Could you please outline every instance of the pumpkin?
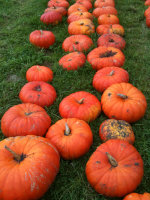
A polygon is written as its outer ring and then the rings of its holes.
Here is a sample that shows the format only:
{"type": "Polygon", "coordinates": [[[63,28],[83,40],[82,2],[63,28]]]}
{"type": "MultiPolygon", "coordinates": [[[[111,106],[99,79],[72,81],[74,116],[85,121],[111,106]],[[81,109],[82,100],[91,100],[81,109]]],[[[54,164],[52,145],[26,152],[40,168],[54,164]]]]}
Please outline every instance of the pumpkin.
{"type": "Polygon", "coordinates": [[[131,144],[133,144],[135,140],[135,138],[131,125],[127,122],[123,120],[108,119],[106,120],[100,125],[99,130],[99,135],[102,141],[105,142],[108,140],[113,139],[119,139],[124,140],[130,143],[131,144]]]}
{"type": "Polygon", "coordinates": [[[86,173],[87,179],[88,181],[91,185],[98,193],[111,197],[122,197],[127,194],[135,190],[140,183],[142,179],[143,175],[143,161],[140,155],[134,146],[125,141],[117,139],[111,139],[104,143],[99,146],[89,159],[86,165],[86,173]]]}
{"type": "Polygon", "coordinates": [[[110,87],[106,89],[102,95],[101,100],[102,105],[102,109],[106,116],[107,116],[110,118],[124,120],[130,123],[131,123],[135,122],[143,117],[145,113],[147,107],[147,103],[145,97],[142,92],[135,87],[131,84],[127,83],[117,83],[110,86],[110,87]]]}
{"type": "Polygon", "coordinates": [[[43,136],[46,132],[48,128],[49,128],[51,123],[51,119],[44,109],[41,107],[35,104],[25,103],[26,104],[22,104],[16,105],[8,109],[4,114],[1,120],[1,128],[2,132],[6,137],[23,136],[28,135],[32,135],[43,136]]]}
{"type": "Polygon", "coordinates": [[[150,7],[149,7],[145,10],[144,15],[146,18],[150,13],[150,7]]]}
{"type": "Polygon", "coordinates": [[[55,11],[56,11],[63,15],[64,17],[67,13],[67,9],[64,7],[52,6],[54,7],[48,7],[47,10],[46,8],[44,12],[55,11]]]}
{"type": "Polygon", "coordinates": [[[53,77],[53,71],[49,68],[45,66],[35,65],[31,67],[27,70],[26,74],[26,78],[28,82],[35,81],[43,81],[45,82],[52,81],[53,77]]]}
{"type": "Polygon", "coordinates": [[[48,106],[52,105],[56,98],[56,92],[53,86],[43,81],[33,81],[25,84],[21,89],[19,95],[20,100],[24,103],[33,103],[43,107],[45,106],[49,107],[48,106]]]}
{"type": "Polygon", "coordinates": [[[52,45],[54,44],[55,40],[55,35],[50,31],[34,30],[36,31],[31,32],[29,38],[30,43],[38,47],[43,48],[48,48],[52,45]]]}
{"type": "Polygon", "coordinates": [[[114,0],[96,0],[94,3],[94,7],[97,8],[98,7],[102,8],[103,7],[110,6],[115,7],[115,3],[114,0]]]}
{"type": "Polygon", "coordinates": [[[63,67],[64,69],[69,70],[76,70],[84,65],[86,61],[86,56],[81,52],[72,52],[62,57],[59,61],[59,65],[63,67]]]}
{"type": "Polygon", "coordinates": [[[63,7],[68,8],[69,6],[69,5],[68,1],[64,0],[52,0],[48,1],[48,7],[54,7],[52,6],[59,7],[63,7]]]}
{"type": "Polygon", "coordinates": [[[91,38],[86,35],[73,35],[71,36],[66,38],[62,44],[62,49],[67,52],[67,51],[71,52],[72,51],[78,51],[82,52],[83,51],[87,51],[93,44],[93,42],[91,38]]]}
{"type": "Polygon", "coordinates": [[[100,15],[98,18],[98,24],[119,24],[119,19],[116,15],[108,14],[102,14],[104,15],[100,15]]]}
{"type": "Polygon", "coordinates": [[[92,9],[92,3],[90,1],[86,0],[77,0],[76,3],[83,6],[88,10],[92,9]]]}
{"type": "Polygon", "coordinates": [[[7,200],[35,200],[40,199],[49,188],[53,182],[59,170],[60,161],[60,157],[58,152],[56,148],[50,143],[48,139],[42,137],[36,136],[15,136],[17,137],[12,137],[4,139],[0,143],[0,156],[1,160],[0,165],[0,172],[1,176],[0,181],[0,188],[1,190],[0,195],[0,199],[7,200]]]}
{"type": "Polygon", "coordinates": [[[97,18],[101,15],[106,14],[108,14],[117,15],[117,11],[114,7],[108,6],[106,7],[101,7],[103,8],[98,7],[94,9],[92,14],[97,18]]]}
{"type": "Polygon", "coordinates": [[[150,6],[150,0],[146,0],[144,4],[146,6],[150,6]]]}
{"type": "Polygon", "coordinates": [[[61,102],[59,106],[59,112],[62,118],[77,118],[85,121],[88,122],[95,120],[99,115],[101,112],[101,105],[99,100],[95,96],[88,92],[83,91],[79,91],[71,94],[63,99],[61,102]]]}
{"type": "Polygon", "coordinates": [[[65,159],[69,160],[78,158],[82,156],[89,151],[90,146],[92,145],[93,139],[92,131],[91,131],[90,127],[85,121],[74,118],[70,118],[66,119],[62,119],[58,121],[53,125],[51,127],[48,131],[46,135],[46,139],[47,137],[53,145],[54,144],[58,150],[61,156],[65,159]]]}
{"type": "Polygon", "coordinates": [[[76,3],[72,5],[68,8],[68,15],[72,14],[74,12],[88,12],[88,9],[83,6],[79,4],[76,3]]]}
{"type": "Polygon", "coordinates": [[[124,34],[124,30],[123,26],[122,26],[119,24],[114,24],[110,25],[108,24],[105,24],[97,26],[96,31],[99,35],[106,34],[117,34],[121,36],[125,35],[124,34]]]}
{"type": "Polygon", "coordinates": [[[129,194],[126,196],[125,196],[123,200],[150,200],[150,193],[146,193],[146,192],[143,194],[133,193],[129,194]]]}
{"type": "Polygon", "coordinates": [[[106,89],[113,84],[118,83],[125,82],[129,82],[129,75],[127,71],[121,68],[112,66],[113,67],[106,67],[101,69],[97,71],[93,78],[93,86],[97,91],[102,92],[106,89]]]}
{"type": "Polygon", "coordinates": [[[95,32],[95,28],[93,22],[89,19],[79,19],[81,20],[74,21],[70,23],[68,27],[68,31],[70,35],[78,35],[80,34],[85,35],[89,35],[95,32]]]}
{"type": "Polygon", "coordinates": [[[87,59],[88,61],[92,66],[92,68],[98,70],[105,67],[109,67],[114,66],[119,67],[123,66],[125,59],[125,57],[123,53],[119,49],[112,47],[107,47],[101,46],[99,47],[94,49],[87,55],[87,59]]]}
{"type": "Polygon", "coordinates": [[[104,34],[98,38],[97,42],[97,46],[103,46],[110,47],[108,46],[113,47],[123,50],[122,49],[126,48],[125,47],[125,43],[126,44],[125,40],[120,36],[116,34],[104,34]]]}
{"type": "Polygon", "coordinates": [[[91,13],[87,12],[81,12],[77,11],[79,12],[74,12],[71,14],[69,16],[67,20],[68,23],[70,23],[74,21],[76,21],[82,19],[88,19],[93,20],[93,15],[91,13]]]}
{"type": "Polygon", "coordinates": [[[42,14],[40,19],[44,24],[49,25],[49,24],[56,25],[60,22],[62,21],[62,14],[61,14],[58,12],[54,10],[53,11],[49,11],[44,13],[45,14],[42,14]]]}

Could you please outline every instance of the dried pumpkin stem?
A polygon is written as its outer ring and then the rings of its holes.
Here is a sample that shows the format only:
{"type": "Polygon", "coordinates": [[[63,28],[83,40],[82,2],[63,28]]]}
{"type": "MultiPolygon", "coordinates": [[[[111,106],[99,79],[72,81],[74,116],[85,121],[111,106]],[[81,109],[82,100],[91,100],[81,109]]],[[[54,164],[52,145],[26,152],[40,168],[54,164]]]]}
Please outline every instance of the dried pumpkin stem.
{"type": "Polygon", "coordinates": [[[16,161],[20,162],[21,158],[21,155],[18,154],[11,149],[7,146],[6,147],[6,144],[4,148],[10,152],[12,154],[16,161]]]}
{"type": "Polygon", "coordinates": [[[116,95],[123,99],[127,99],[129,97],[126,95],[117,93],[119,94],[116,95]]]}
{"type": "Polygon", "coordinates": [[[109,74],[108,76],[110,76],[114,75],[114,72],[116,71],[112,70],[109,74]]]}
{"type": "Polygon", "coordinates": [[[107,151],[106,154],[110,163],[112,166],[113,167],[117,167],[118,165],[118,164],[114,157],[112,157],[107,151]]]}
{"type": "Polygon", "coordinates": [[[67,123],[66,121],[65,126],[65,131],[64,135],[68,136],[68,134],[69,136],[71,131],[67,123]]]}
{"type": "Polygon", "coordinates": [[[43,35],[43,31],[41,30],[40,29],[41,37],[43,35]]]}
{"type": "Polygon", "coordinates": [[[40,65],[37,65],[37,69],[40,71],[41,71],[40,67],[38,66],[40,65]]]}
{"type": "Polygon", "coordinates": [[[79,104],[83,104],[85,98],[83,98],[78,101],[79,104]]]}

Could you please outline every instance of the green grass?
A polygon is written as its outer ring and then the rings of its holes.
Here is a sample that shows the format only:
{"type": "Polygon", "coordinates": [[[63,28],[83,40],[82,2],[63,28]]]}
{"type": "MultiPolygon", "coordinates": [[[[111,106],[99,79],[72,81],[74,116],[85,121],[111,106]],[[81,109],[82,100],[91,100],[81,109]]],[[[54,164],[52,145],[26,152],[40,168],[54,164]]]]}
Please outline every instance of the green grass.
{"type": "MultiPolygon", "coordinates": [[[[82,90],[88,91],[95,95],[100,99],[102,95],[92,88],[92,79],[95,73],[91,66],[86,62],[85,66],[77,71],[65,71],[60,68],[58,64],[59,59],[65,54],[61,47],[63,40],[69,35],[67,31],[68,24],[66,22],[66,17],[63,18],[63,22],[56,26],[46,26],[40,22],[40,17],[47,5],[47,0],[43,0],[39,1],[35,0],[4,0],[0,0],[0,74],[0,116],[1,118],[7,109],[14,105],[21,103],[18,97],[19,91],[26,82],[25,75],[28,68],[35,64],[50,66],[54,73],[54,77],[52,84],[55,88],[57,92],[57,98],[55,102],[51,107],[46,109],[52,119],[52,123],[54,123],[61,118],[58,111],[59,104],[64,97],[74,92],[82,90]],[[50,30],[56,35],[56,41],[54,45],[47,50],[43,50],[36,48],[29,43],[29,34],[36,29],[50,30]]],[[[125,30],[126,47],[124,51],[126,61],[123,67],[125,69],[129,72],[130,79],[130,83],[139,88],[145,94],[148,104],[147,111],[143,119],[140,120],[132,125],[136,138],[135,145],[144,160],[144,175],[143,180],[139,187],[135,191],[141,193],[145,191],[150,192],[150,107],[150,35],[150,30],[146,27],[144,15],[143,14],[145,9],[143,0],[128,0],[124,1],[120,0],[116,0],[116,7],[118,11],[118,15],[120,20],[120,24],[124,26],[125,30]]],[[[94,137],[94,141],[92,146],[87,154],[81,158],[71,161],[66,161],[61,159],[60,171],[51,187],[41,199],[42,200],[100,200],[112,200],[112,198],[105,197],[95,192],[88,183],[85,174],[85,166],[90,156],[101,142],[98,135],[99,124],[106,119],[103,113],[94,121],[90,124],[94,137]]],[[[91,36],[96,45],[98,37],[96,33],[91,36]]],[[[0,138],[3,139],[3,135],[1,131],[0,138]]]]}

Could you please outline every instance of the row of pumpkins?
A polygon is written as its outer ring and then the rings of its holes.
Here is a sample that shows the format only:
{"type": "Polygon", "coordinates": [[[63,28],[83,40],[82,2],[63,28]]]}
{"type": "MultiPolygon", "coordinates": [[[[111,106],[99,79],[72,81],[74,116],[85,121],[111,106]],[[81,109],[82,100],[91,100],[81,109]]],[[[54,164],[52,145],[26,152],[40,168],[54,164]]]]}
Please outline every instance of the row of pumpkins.
{"type": "MultiPolygon", "coordinates": [[[[77,0],[76,3],[69,7],[69,3],[65,0],[49,0],[47,9],[46,9],[40,20],[46,24],[57,24],[62,20],[62,16],[68,14],[68,31],[71,36],[64,40],[62,47],[65,51],[70,53],[62,57],[59,61],[60,66],[67,70],[76,70],[85,64],[86,58],[83,52],[87,51],[94,43],[88,35],[92,34],[96,30],[92,21],[93,16],[98,18],[99,25],[96,29],[97,33],[101,35],[97,42],[98,48],[93,49],[87,56],[87,60],[91,65],[97,71],[93,79],[93,87],[98,91],[103,92],[101,102],[93,95],[87,92],[83,91],[76,92],[64,98],[59,105],[59,112],[62,118],[51,126],[51,119],[43,107],[51,106],[55,100],[57,95],[54,87],[48,83],[53,80],[53,73],[50,68],[43,66],[35,65],[28,69],[26,73],[26,78],[28,82],[22,88],[19,94],[19,98],[23,103],[12,107],[4,114],[1,120],[1,126],[2,132],[7,138],[0,142],[0,199],[5,200],[28,200],[39,199],[48,189],[55,178],[59,170],[60,160],[60,156],[65,159],[76,159],[88,152],[93,142],[93,135],[90,126],[87,124],[95,119],[101,114],[101,108],[109,119],[105,121],[100,125],[99,132],[101,139],[104,143],[100,145],[92,155],[86,165],[86,172],[87,180],[98,193],[113,197],[122,197],[128,194],[123,200],[133,200],[137,199],[150,200],[150,193],[138,194],[132,193],[141,182],[143,175],[143,161],[140,155],[133,145],[135,138],[131,125],[129,123],[135,122],[143,117],[145,113],[147,105],[146,100],[142,92],[129,83],[129,73],[120,67],[124,64],[125,58],[121,51],[125,46],[125,40],[121,37],[124,33],[124,29],[119,23],[115,6],[114,0],[96,0],[94,3],[95,8],[92,14],[87,11],[92,8],[91,0],[77,0]]],[[[29,38],[31,43],[41,48],[48,48],[55,43],[55,35],[50,31],[36,30],[31,33],[29,38]]]]}

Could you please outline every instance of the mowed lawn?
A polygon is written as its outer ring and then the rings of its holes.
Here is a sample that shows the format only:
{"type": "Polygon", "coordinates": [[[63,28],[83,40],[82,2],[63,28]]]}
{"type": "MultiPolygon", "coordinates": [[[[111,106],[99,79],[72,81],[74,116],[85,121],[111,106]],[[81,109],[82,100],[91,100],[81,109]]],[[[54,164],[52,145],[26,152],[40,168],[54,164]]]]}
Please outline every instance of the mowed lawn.
{"type": "MultiPolygon", "coordinates": [[[[23,85],[27,82],[25,76],[27,69],[33,65],[44,65],[50,67],[54,73],[54,78],[51,84],[54,86],[57,92],[57,98],[54,104],[50,107],[46,109],[52,120],[52,124],[61,118],[58,111],[59,104],[64,97],[74,92],[82,90],[89,92],[97,96],[100,101],[101,94],[92,87],[92,79],[95,73],[95,72],[87,61],[85,66],[77,71],[64,71],[58,64],[59,59],[65,54],[61,47],[63,40],[69,35],[67,29],[68,25],[65,17],[63,17],[63,22],[55,26],[47,26],[40,22],[40,17],[47,5],[48,0],[0,0],[0,120],[9,107],[22,103],[21,102],[18,97],[19,92],[23,85]],[[56,43],[47,50],[45,50],[36,48],[29,43],[29,34],[36,29],[50,30],[56,35],[56,43]]],[[[138,193],[150,192],[150,29],[147,28],[145,23],[144,12],[145,8],[143,0],[128,0],[124,1],[120,0],[115,0],[117,11],[120,20],[120,24],[124,26],[125,30],[126,47],[124,51],[126,61],[123,67],[128,71],[131,83],[143,92],[146,97],[148,105],[145,117],[132,125],[135,134],[136,140],[134,145],[142,156],[144,163],[144,176],[142,182],[136,190],[138,193]]],[[[60,170],[55,181],[49,190],[40,200],[111,200],[114,198],[105,197],[95,192],[87,181],[85,173],[85,166],[90,156],[101,143],[98,132],[99,126],[107,117],[102,113],[95,121],[90,123],[91,128],[94,136],[94,140],[89,152],[81,158],[72,161],[68,161],[61,159],[60,170]]],[[[98,36],[95,32],[91,37],[96,45],[98,36]]],[[[1,141],[4,137],[1,131],[0,135],[1,141]]],[[[97,22],[95,19],[94,23],[97,27],[97,22]]],[[[75,2],[70,1],[70,5],[75,2]]]]}

